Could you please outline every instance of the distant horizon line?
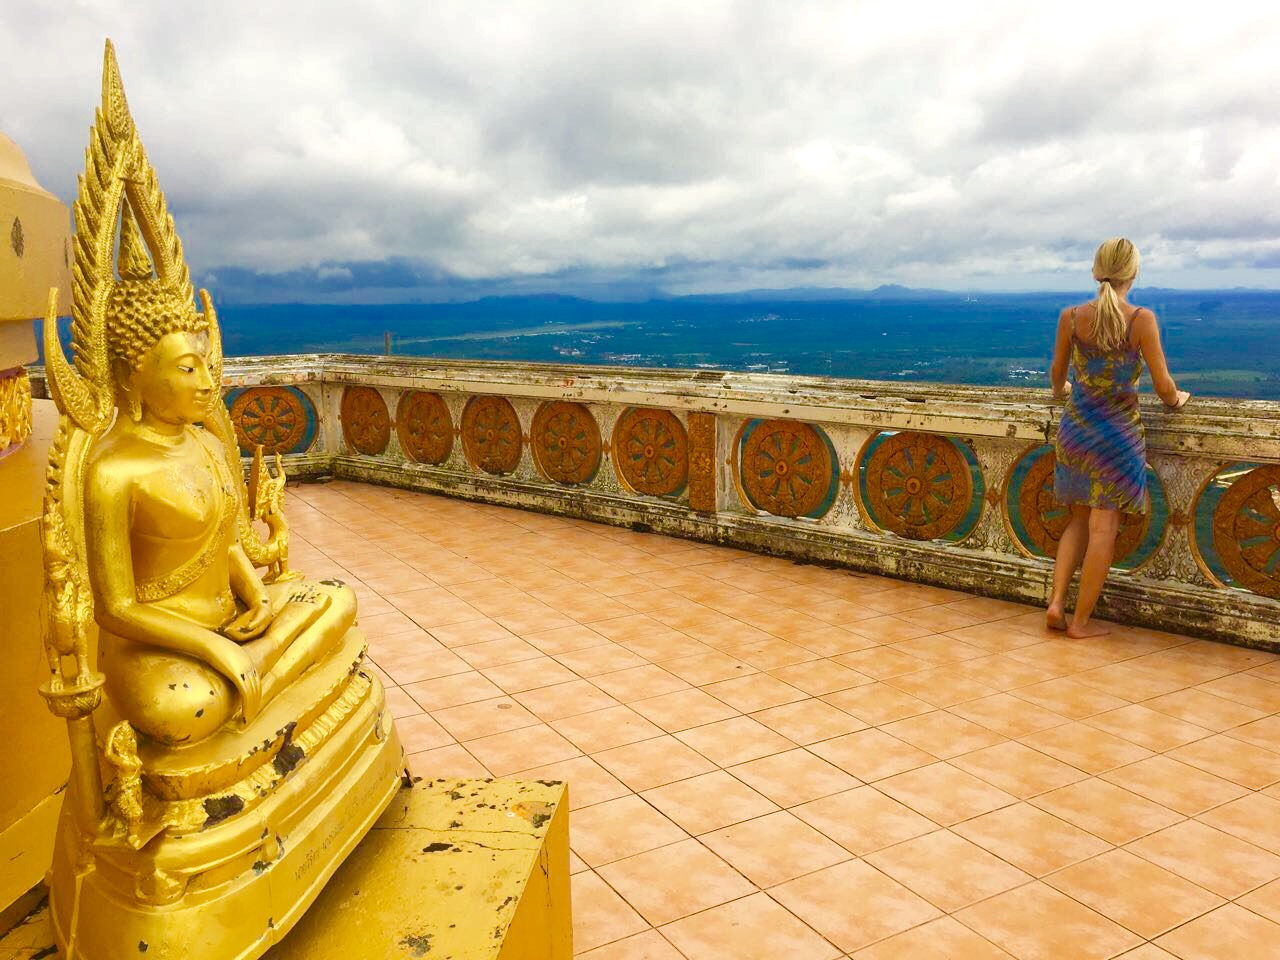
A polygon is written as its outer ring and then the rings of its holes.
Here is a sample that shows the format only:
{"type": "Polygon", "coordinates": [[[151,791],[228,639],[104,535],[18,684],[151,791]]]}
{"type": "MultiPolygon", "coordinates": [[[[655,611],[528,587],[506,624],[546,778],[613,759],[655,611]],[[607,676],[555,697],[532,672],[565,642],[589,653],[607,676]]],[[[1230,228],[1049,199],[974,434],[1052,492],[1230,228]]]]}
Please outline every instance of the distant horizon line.
{"type": "MultiPolygon", "coordinates": [[[[954,297],[1078,296],[1088,288],[1062,289],[958,289],[906,286],[898,284],[883,284],[872,288],[817,287],[754,288],[732,291],[689,293],[667,293],[654,290],[646,296],[607,298],[580,292],[562,293],[553,291],[498,293],[487,293],[449,298],[412,297],[402,300],[383,299],[367,301],[303,299],[275,300],[240,300],[224,301],[227,306],[248,307],[322,306],[345,307],[450,306],[490,301],[547,301],[556,300],[606,304],[639,304],[668,301],[731,300],[772,300],[778,302],[802,302],[856,300],[883,298],[902,299],[954,297]]],[[[1200,287],[1138,286],[1134,288],[1135,299],[1141,300],[1143,294],[1280,294],[1280,287],[1200,287]]],[[[220,299],[216,287],[210,290],[215,299],[220,299]]]]}

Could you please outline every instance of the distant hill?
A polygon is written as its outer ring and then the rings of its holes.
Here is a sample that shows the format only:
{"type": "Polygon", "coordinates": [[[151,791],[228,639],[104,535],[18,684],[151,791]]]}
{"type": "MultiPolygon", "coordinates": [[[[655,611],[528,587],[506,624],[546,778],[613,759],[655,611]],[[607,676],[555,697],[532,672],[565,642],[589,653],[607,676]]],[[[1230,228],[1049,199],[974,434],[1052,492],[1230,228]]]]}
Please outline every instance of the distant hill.
{"type": "Polygon", "coordinates": [[[902,299],[926,300],[936,298],[953,298],[966,295],[963,291],[959,292],[920,288],[910,288],[895,284],[885,284],[872,289],[804,287],[773,289],[757,289],[726,293],[689,295],[670,298],[695,302],[747,303],[762,302],[807,302],[902,299]]]}

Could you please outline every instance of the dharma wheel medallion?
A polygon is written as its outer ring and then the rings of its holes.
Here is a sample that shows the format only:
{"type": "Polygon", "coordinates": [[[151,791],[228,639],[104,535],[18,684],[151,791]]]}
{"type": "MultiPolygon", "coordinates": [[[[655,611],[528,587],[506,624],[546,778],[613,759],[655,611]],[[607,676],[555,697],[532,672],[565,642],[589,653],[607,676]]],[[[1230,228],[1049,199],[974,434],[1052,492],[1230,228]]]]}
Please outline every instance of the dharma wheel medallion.
{"type": "Polygon", "coordinates": [[[488,473],[497,475],[511,473],[519,464],[522,448],[521,429],[515,409],[509,401],[501,397],[485,395],[472,397],[464,408],[461,427],[464,451],[474,466],[488,473]]]}
{"type": "Polygon", "coordinates": [[[390,437],[390,418],[386,404],[379,392],[374,388],[362,386],[350,386],[345,389],[341,403],[340,412],[344,436],[349,447],[362,454],[374,456],[381,454],[387,447],[390,437]]]}
{"type": "MultiPolygon", "coordinates": [[[[1051,448],[1038,448],[1044,451],[1041,455],[1035,449],[1026,456],[1038,456],[1022,480],[1017,502],[1020,517],[1033,547],[1048,557],[1056,556],[1058,544],[1070,518],[1070,509],[1056,500],[1053,492],[1056,457],[1051,448]]],[[[1135,553],[1146,538],[1150,524],[1151,514],[1149,509],[1145,514],[1122,513],[1120,529],[1117,534],[1113,564],[1119,565],[1135,553]]]]}
{"type": "Polygon", "coordinates": [[[417,462],[438,465],[444,463],[453,448],[453,426],[447,406],[438,394],[413,390],[402,395],[397,408],[396,420],[398,437],[402,448],[411,459],[417,462]]]}
{"type": "Polygon", "coordinates": [[[773,515],[791,517],[811,515],[827,501],[833,484],[833,458],[825,438],[811,425],[795,421],[771,420],[758,422],[743,442],[741,461],[741,477],[744,490],[753,504],[773,515]]]}
{"type": "Polygon", "coordinates": [[[532,441],[535,459],[541,472],[550,480],[564,484],[579,484],[588,482],[596,473],[601,459],[602,447],[598,426],[586,407],[579,403],[556,401],[543,404],[535,414],[532,431],[532,441]]]}
{"type": "Polygon", "coordinates": [[[685,485],[689,473],[688,438],[679,418],[669,411],[649,408],[635,408],[628,411],[619,421],[614,434],[614,461],[620,477],[636,492],[652,496],[671,496],[685,485]]]}
{"type": "Polygon", "coordinates": [[[260,445],[266,454],[294,452],[307,435],[310,419],[304,402],[295,391],[282,387],[252,387],[235,397],[230,409],[230,415],[240,448],[248,452],[260,445]]]}
{"type": "Polygon", "coordinates": [[[1223,494],[1217,505],[1212,518],[1213,542],[1222,563],[1236,583],[1264,596],[1280,599],[1280,465],[1266,465],[1257,467],[1237,478],[1223,494]]]}
{"type": "Polygon", "coordinates": [[[971,509],[973,494],[973,479],[968,462],[953,442],[945,436],[915,432],[900,432],[884,438],[865,461],[867,499],[881,527],[903,537],[922,540],[942,539],[957,527],[971,509]]]}

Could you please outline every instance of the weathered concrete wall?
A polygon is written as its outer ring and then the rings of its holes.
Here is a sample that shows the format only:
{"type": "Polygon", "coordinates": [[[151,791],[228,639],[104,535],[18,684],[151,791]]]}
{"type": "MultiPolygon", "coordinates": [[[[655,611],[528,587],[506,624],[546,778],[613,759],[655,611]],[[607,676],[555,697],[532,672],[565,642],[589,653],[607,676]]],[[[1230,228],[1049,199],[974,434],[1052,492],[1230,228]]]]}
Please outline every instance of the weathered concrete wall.
{"type": "MultiPolygon", "coordinates": [[[[892,383],[708,371],[637,369],[328,355],[250,358],[227,364],[228,399],[246,442],[278,442],[293,476],[332,475],[625,525],[896,576],[1006,598],[1040,602],[1047,596],[1053,553],[1067,515],[1051,500],[1051,443],[1061,409],[1041,390],[892,383]],[[262,412],[290,404],[288,430],[262,412]]],[[[1147,517],[1127,520],[1118,542],[1117,565],[1099,609],[1108,618],[1280,650],[1280,403],[1196,398],[1183,412],[1166,412],[1155,398],[1143,398],[1153,504],[1147,517]]]]}

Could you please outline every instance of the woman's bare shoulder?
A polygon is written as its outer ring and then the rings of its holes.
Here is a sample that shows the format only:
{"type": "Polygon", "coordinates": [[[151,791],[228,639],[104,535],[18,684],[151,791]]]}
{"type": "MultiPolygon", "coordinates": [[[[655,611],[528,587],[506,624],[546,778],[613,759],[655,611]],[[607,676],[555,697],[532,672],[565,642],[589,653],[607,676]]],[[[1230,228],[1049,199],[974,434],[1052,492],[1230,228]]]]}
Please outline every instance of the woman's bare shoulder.
{"type": "Polygon", "coordinates": [[[1159,326],[1155,312],[1151,308],[1139,305],[1130,318],[1131,323],[1136,331],[1141,332],[1145,330],[1154,330],[1159,326]]]}
{"type": "Polygon", "coordinates": [[[1067,306],[1060,311],[1058,319],[1058,329],[1070,329],[1074,334],[1078,321],[1091,315],[1093,306],[1091,301],[1079,304],[1067,306]]]}

